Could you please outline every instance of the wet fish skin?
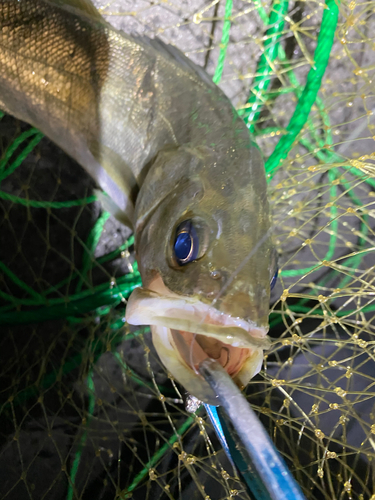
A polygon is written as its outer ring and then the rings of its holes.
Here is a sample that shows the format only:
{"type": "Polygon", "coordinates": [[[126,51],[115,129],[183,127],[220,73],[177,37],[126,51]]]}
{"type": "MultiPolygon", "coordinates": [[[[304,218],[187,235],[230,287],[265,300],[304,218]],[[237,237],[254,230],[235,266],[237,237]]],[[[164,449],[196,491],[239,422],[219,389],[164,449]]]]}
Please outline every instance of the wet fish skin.
{"type": "Polygon", "coordinates": [[[267,327],[268,321],[270,275],[273,271],[273,250],[265,182],[260,151],[249,141],[244,145],[233,137],[232,144],[227,150],[221,142],[214,146],[180,146],[178,158],[175,151],[162,151],[157,157],[141,190],[135,213],[138,262],[144,287],[148,288],[157,276],[162,276],[164,285],[183,296],[194,296],[208,304],[215,300],[217,309],[233,316],[256,322],[258,326],[267,327]],[[196,227],[202,225],[201,243],[206,240],[207,249],[200,259],[190,265],[181,267],[173,265],[173,245],[176,228],[180,222],[187,219],[193,220],[196,227]],[[150,199],[154,200],[154,209],[150,210],[150,199]],[[213,278],[218,271],[220,279],[213,278]],[[148,212],[145,218],[144,211],[147,206],[148,212]],[[229,286],[223,294],[223,286],[229,286]],[[168,176],[162,174],[167,170],[168,176]]]}
{"type": "Polygon", "coordinates": [[[146,167],[164,145],[201,141],[202,132],[210,128],[207,139],[225,131],[228,120],[233,120],[233,108],[217,106],[219,101],[228,101],[219,89],[177,50],[145,38],[136,39],[114,29],[99,16],[94,19],[86,13],[71,6],[45,0],[1,0],[0,5],[0,105],[3,110],[37,127],[83,166],[131,219],[137,193],[147,171],[146,167]]]}
{"type": "MultiPolygon", "coordinates": [[[[107,193],[116,207],[116,217],[134,228],[137,259],[145,290],[159,291],[163,310],[163,295],[174,294],[213,306],[223,314],[249,322],[254,331],[265,335],[268,327],[269,285],[274,269],[273,249],[264,169],[261,154],[228,99],[206,74],[176,49],[156,40],[132,37],[116,30],[86,7],[88,3],[71,1],[65,5],[45,0],[0,0],[0,108],[38,128],[82,165],[107,193]],[[203,250],[198,260],[180,268],[173,259],[173,245],[176,228],[184,219],[192,219],[200,230],[200,242],[203,250]]],[[[165,335],[154,330],[155,344],[165,364],[195,395],[209,401],[212,395],[195,373],[179,376],[180,357],[171,361],[174,351],[169,344],[163,355],[165,335]]],[[[258,368],[261,351],[253,351],[258,368]]],[[[238,375],[241,383],[248,377],[238,375]]],[[[255,374],[254,366],[246,372],[255,374]]]]}

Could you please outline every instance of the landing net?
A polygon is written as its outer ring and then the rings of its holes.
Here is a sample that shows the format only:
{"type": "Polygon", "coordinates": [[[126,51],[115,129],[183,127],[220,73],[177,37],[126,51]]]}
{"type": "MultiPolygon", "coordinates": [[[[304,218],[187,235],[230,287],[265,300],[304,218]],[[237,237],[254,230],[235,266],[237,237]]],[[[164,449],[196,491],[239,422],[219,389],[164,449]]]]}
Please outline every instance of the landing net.
{"type": "MultiPolygon", "coordinates": [[[[271,297],[270,334],[274,342],[261,370],[245,391],[308,499],[375,499],[374,471],[375,445],[375,187],[374,118],[375,2],[263,1],[119,1],[97,5],[107,20],[124,31],[158,37],[177,46],[206,70],[228,95],[255,136],[265,156],[280,271],[279,281],[271,297]]],[[[148,328],[130,329],[124,322],[126,298],[141,281],[133,254],[133,236],[101,208],[93,193],[94,184],[81,168],[36,130],[3,114],[0,121],[0,373],[0,497],[10,499],[195,499],[249,498],[219,446],[203,408],[192,414],[185,412],[183,390],[164,369],[154,351],[148,328]]]]}

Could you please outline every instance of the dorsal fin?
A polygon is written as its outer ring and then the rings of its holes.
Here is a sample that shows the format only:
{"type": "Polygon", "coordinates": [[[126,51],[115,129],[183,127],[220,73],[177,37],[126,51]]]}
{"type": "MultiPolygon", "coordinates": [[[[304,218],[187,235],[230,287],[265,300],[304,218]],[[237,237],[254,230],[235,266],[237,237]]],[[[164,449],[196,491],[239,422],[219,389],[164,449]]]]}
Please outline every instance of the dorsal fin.
{"type": "Polygon", "coordinates": [[[134,36],[135,39],[138,39],[149,45],[151,45],[157,52],[162,53],[167,57],[179,63],[182,68],[188,69],[198,75],[201,80],[202,80],[212,88],[216,88],[216,86],[213,82],[212,79],[205,70],[201,67],[197,65],[186,56],[176,47],[172,45],[165,43],[161,39],[157,38],[152,39],[145,36],[134,36]]]}
{"type": "Polygon", "coordinates": [[[68,10],[72,10],[80,13],[94,20],[105,22],[101,15],[97,9],[91,1],[92,0],[47,0],[49,3],[54,4],[62,8],[68,7],[68,10]]]}

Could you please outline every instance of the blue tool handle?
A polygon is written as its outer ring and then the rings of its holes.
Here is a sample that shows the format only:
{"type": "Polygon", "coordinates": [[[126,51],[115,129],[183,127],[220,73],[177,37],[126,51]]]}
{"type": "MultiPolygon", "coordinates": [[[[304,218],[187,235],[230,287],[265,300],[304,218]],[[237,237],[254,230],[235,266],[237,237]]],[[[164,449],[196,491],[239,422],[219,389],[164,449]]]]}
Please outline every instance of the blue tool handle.
{"type": "Polygon", "coordinates": [[[214,428],[216,434],[219,440],[221,445],[227,456],[236,474],[236,466],[235,462],[232,458],[231,452],[229,448],[222,424],[222,420],[219,416],[218,412],[218,408],[212,405],[204,404],[207,413],[214,428]]]}
{"type": "Polygon", "coordinates": [[[208,359],[200,364],[199,369],[200,373],[210,385],[218,398],[218,403],[225,411],[225,415],[220,408],[217,414],[221,424],[221,428],[226,440],[231,457],[239,471],[246,481],[254,498],[258,500],[306,500],[301,490],[257,416],[241,392],[227,373],[218,362],[208,359]],[[231,424],[236,432],[231,429],[231,424]],[[243,451],[238,444],[242,445],[243,451]]]}

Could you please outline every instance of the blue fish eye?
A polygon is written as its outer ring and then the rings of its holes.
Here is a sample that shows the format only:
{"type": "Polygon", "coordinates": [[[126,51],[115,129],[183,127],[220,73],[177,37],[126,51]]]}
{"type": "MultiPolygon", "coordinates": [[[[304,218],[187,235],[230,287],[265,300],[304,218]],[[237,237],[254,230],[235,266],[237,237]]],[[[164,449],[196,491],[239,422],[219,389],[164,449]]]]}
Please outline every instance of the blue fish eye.
{"type": "Polygon", "coordinates": [[[188,220],[183,222],[178,226],[175,234],[175,238],[173,247],[175,259],[180,266],[187,264],[191,262],[197,258],[199,250],[199,239],[197,233],[191,220],[188,220]]]}
{"type": "Polygon", "coordinates": [[[276,284],[278,276],[278,268],[276,268],[276,271],[270,283],[270,287],[271,291],[272,291],[276,284]]]}

